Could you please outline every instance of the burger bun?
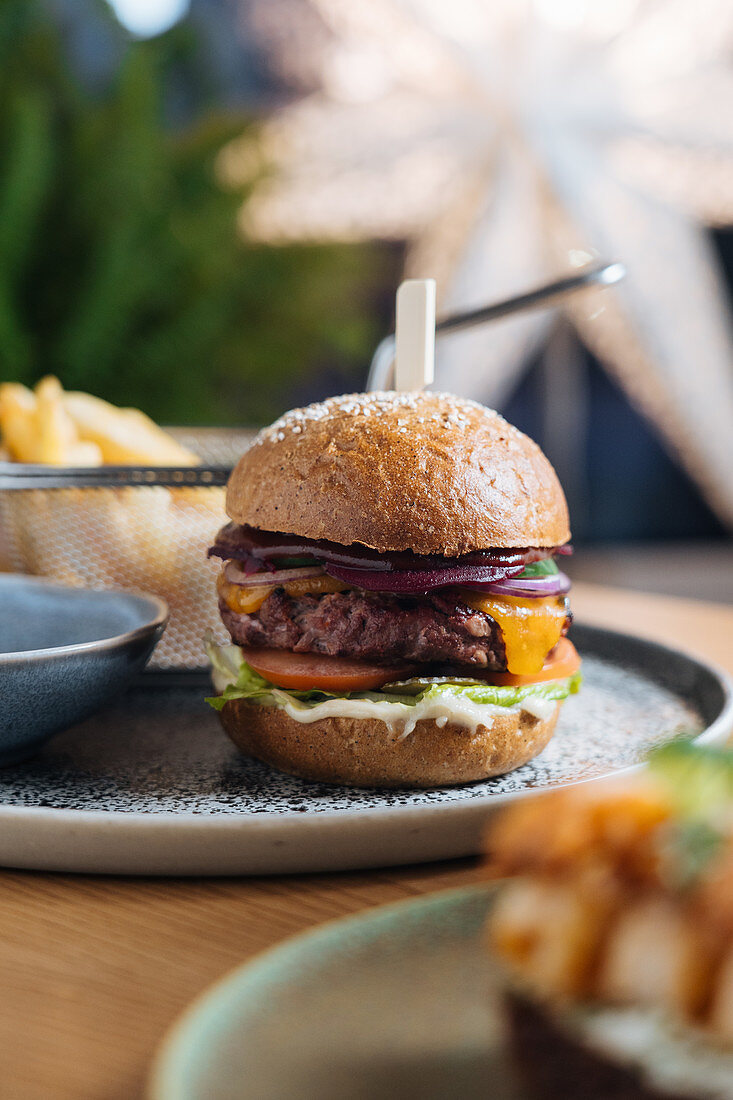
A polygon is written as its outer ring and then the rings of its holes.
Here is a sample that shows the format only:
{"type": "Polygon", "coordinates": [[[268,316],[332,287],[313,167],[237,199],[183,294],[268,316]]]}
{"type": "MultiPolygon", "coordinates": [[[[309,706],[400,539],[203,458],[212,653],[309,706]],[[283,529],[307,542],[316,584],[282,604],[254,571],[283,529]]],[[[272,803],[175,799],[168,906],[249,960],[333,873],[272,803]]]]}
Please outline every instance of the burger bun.
{"type": "Polygon", "coordinates": [[[506,708],[506,713],[492,715],[491,725],[469,728],[449,721],[440,728],[433,719],[420,720],[406,737],[380,720],[367,718],[329,717],[306,723],[298,722],[279,707],[265,706],[246,700],[230,700],[220,712],[222,723],[231,740],[245,754],[302,779],[356,787],[389,788],[419,788],[463,784],[510,772],[532,759],[547,745],[554,731],[561,705],[558,701],[549,717],[542,719],[518,708],[506,708]]]}
{"type": "Polygon", "coordinates": [[[237,524],[346,545],[358,542],[381,553],[402,551],[450,557],[489,548],[554,547],[570,538],[567,504],[554,469],[537,444],[493,410],[451,394],[376,392],[342,396],[287,413],[259,435],[231,474],[227,494],[227,513],[237,524]]]}

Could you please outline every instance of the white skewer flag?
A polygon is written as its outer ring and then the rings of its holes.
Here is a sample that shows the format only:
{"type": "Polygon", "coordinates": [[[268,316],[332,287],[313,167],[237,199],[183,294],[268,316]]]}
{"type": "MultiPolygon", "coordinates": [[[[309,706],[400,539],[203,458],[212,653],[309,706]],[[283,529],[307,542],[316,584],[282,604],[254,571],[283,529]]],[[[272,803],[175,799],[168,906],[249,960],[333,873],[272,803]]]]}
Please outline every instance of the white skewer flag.
{"type": "Polygon", "coordinates": [[[396,298],[395,387],[397,391],[420,391],[433,382],[434,373],[435,318],[436,284],[434,279],[410,279],[402,282],[398,289],[396,298]]]}

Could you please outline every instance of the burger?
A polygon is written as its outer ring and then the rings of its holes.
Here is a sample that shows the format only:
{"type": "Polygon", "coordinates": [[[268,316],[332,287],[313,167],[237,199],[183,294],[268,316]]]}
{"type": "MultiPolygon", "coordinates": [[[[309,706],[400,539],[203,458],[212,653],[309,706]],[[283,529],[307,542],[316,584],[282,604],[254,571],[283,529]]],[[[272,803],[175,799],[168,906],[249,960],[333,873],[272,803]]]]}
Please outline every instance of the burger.
{"type": "Polygon", "coordinates": [[[565,634],[570,622],[567,580],[556,559],[570,550],[567,504],[553,468],[536,444],[494,411],[453,395],[427,392],[372,392],[338,397],[289,412],[260,433],[234,469],[227,490],[228,523],[208,553],[224,561],[218,580],[219,609],[233,645],[209,645],[218,710],[225,729],[240,750],[285,772],[311,780],[371,787],[421,787],[475,782],[519,767],[542,750],[553,734],[562,701],[579,687],[579,657],[565,634]]]}

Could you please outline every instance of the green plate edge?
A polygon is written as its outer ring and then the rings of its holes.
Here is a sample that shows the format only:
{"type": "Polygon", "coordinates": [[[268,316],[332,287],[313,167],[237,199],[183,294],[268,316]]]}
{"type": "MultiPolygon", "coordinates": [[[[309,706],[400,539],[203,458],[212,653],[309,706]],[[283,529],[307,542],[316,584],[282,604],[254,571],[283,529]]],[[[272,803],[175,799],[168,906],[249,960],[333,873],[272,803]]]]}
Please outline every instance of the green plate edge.
{"type": "Polygon", "coordinates": [[[311,967],[340,947],[344,938],[379,939],[389,928],[409,920],[418,925],[438,921],[443,929],[458,921],[463,935],[478,931],[485,919],[494,886],[488,883],[452,889],[375,907],[346,917],[336,918],[287,939],[233,970],[198,996],[173,1025],[165,1037],[154,1061],[147,1088],[147,1100],[201,1100],[205,1094],[196,1090],[202,1067],[199,1061],[226,1027],[229,1016],[251,998],[260,998],[274,987],[289,983],[305,955],[311,967]]]}

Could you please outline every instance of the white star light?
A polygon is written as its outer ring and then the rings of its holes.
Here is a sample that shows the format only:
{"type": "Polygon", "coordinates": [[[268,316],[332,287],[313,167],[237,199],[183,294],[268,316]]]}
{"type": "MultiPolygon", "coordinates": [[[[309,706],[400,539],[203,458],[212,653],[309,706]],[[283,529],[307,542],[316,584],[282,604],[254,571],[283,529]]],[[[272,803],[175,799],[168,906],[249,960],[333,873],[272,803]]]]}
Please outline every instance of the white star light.
{"type": "MultiPolygon", "coordinates": [[[[471,307],[523,290],[568,268],[571,251],[623,260],[629,272],[625,284],[600,298],[592,293],[570,301],[565,312],[583,338],[667,439],[723,519],[733,525],[733,347],[725,292],[703,224],[733,223],[733,4],[726,0],[371,0],[310,0],[326,31],[318,40],[321,89],[276,114],[266,126],[259,149],[244,139],[227,147],[220,165],[225,179],[250,178],[258,156],[275,169],[256,188],[241,217],[246,233],[269,240],[407,238],[409,274],[438,277],[442,310],[471,307]]],[[[438,383],[500,405],[532,351],[548,336],[549,316],[530,315],[450,338],[439,348],[438,383]]]]}

